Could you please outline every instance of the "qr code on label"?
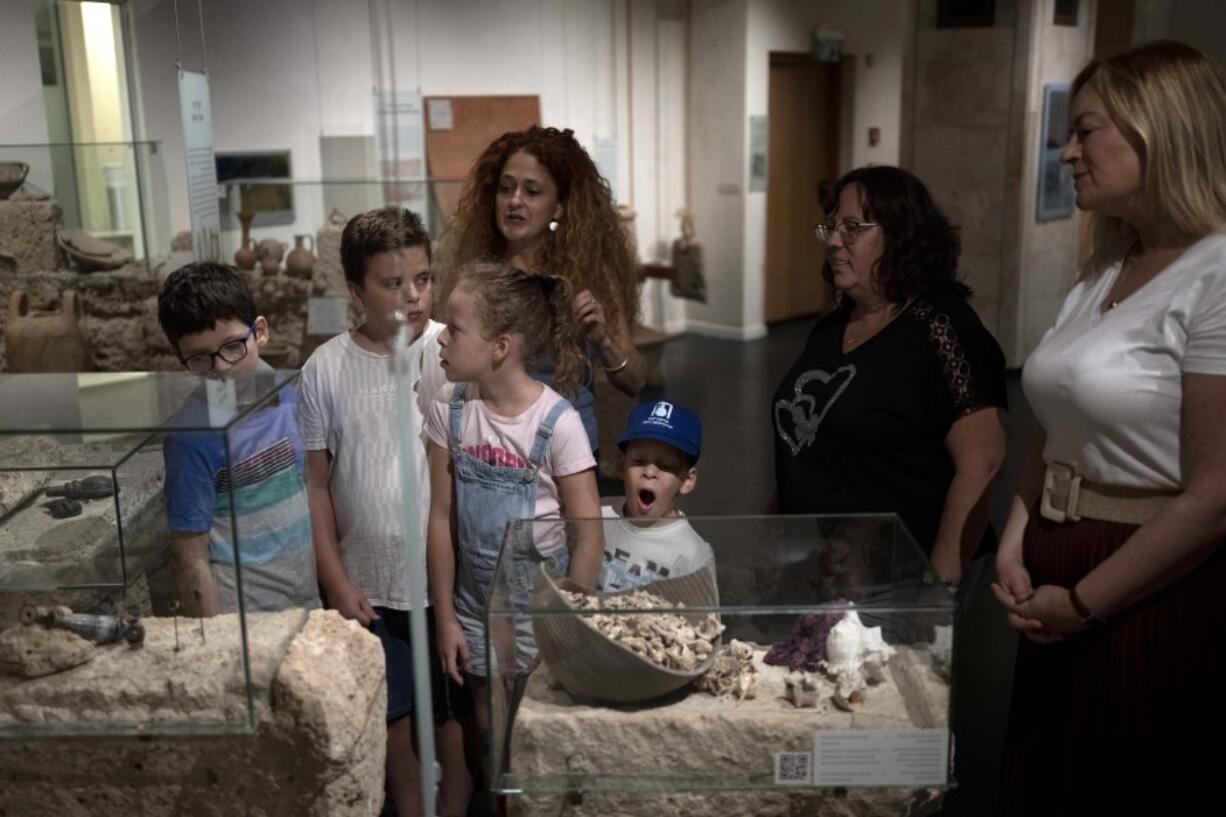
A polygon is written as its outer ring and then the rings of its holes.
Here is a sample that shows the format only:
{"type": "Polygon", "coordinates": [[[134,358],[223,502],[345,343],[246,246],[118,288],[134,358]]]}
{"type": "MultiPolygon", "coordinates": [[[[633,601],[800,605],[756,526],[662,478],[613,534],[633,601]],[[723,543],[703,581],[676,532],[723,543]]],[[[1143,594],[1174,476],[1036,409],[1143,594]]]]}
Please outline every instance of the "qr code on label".
{"type": "Polygon", "coordinates": [[[812,752],[776,752],[775,756],[775,785],[809,785],[812,781],[812,752]]]}

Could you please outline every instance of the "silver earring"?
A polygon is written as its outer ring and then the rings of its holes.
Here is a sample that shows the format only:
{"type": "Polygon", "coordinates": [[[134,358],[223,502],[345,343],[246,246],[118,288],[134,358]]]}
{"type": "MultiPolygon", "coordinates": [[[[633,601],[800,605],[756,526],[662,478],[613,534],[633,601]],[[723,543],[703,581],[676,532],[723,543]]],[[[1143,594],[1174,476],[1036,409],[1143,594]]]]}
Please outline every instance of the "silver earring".
{"type": "Polygon", "coordinates": [[[559,225],[559,221],[553,218],[548,225],[548,229],[552,232],[556,232],[559,225]]]}

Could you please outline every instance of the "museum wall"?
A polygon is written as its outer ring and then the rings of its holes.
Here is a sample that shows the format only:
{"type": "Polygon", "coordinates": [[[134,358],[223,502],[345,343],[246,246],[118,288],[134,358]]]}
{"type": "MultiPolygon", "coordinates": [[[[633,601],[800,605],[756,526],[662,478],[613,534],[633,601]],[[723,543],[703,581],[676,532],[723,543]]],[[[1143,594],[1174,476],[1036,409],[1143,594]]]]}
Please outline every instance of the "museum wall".
{"type": "MultiPolygon", "coordinates": [[[[0,81],[0,145],[36,143],[47,143],[48,129],[35,32],[34,3],[26,0],[0,0],[0,81]]],[[[40,164],[31,162],[30,181],[46,189],[51,188],[51,167],[49,160],[40,164]]]]}
{"type": "Polygon", "coordinates": [[[997,335],[1010,365],[1020,365],[1051,323],[1076,274],[1080,218],[1078,214],[1038,224],[1036,210],[1044,84],[1069,81],[1092,54],[1095,1],[1082,2],[1078,26],[1053,25],[1054,0],[1021,0],[998,7],[995,27],[937,29],[935,3],[921,5],[915,49],[915,86],[909,102],[914,116],[910,168],[928,184],[938,202],[961,228],[963,277],[975,292],[973,304],[987,327],[997,335]]]}
{"type": "Polygon", "coordinates": [[[820,25],[844,33],[844,52],[858,59],[852,78],[851,122],[843,126],[854,138],[844,151],[848,164],[844,171],[866,163],[898,164],[905,122],[900,96],[913,24],[910,0],[869,0],[865,2],[819,2],[815,0],[755,0],[751,2],[721,2],[692,4],[691,93],[691,172],[695,203],[706,251],[711,295],[708,305],[687,304],[688,325],[693,331],[746,340],[764,335],[763,311],[766,215],[766,193],[748,191],[749,116],[768,114],[769,52],[809,52],[811,31],[820,25]],[[867,127],[881,127],[882,139],[876,147],[867,145],[867,127]],[[703,221],[716,220],[716,229],[703,231],[703,221]],[[873,56],[871,68],[863,59],[870,52],[873,56]]]}
{"type": "Polygon", "coordinates": [[[1077,209],[1068,217],[1039,222],[1036,217],[1042,141],[1044,86],[1055,83],[1070,83],[1077,73],[1092,57],[1096,2],[1083,2],[1077,26],[1057,26],[1052,23],[1053,0],[1037,0],[1019,4],[1019,13],[1028,12],[1031,31],[1025,102],[1022,116],[1016,118],[1028,138],[1019,141],[1023,153],[1020,176],[1016,179],[1018,207],[1016,223],[1020,232],[1016,250],[1001,263],[1000,303],[997,334],[1011,361],[1019,365],[1054,323],[1064,298],[1078,276],[1080,243],[1084,217],[1077,209]]]}

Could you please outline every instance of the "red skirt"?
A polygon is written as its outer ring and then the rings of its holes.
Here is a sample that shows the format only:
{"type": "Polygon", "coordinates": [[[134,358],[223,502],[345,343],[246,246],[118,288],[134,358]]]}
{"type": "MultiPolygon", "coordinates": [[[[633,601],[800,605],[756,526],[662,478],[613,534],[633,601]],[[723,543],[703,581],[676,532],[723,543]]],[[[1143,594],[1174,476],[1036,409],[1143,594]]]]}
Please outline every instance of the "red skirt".
{"type": "MultiPolygon", "coordinates": [[[[1215,802],[1220,794],[1226,729],[1226,550],[1220,544],[1207,561],[1176,583],[1116,614],[1105,624],[1055,644],[1036,644],[1020,638],[1004,757],[1000,813],[1010,815],[1065,815],[1130,814],[1159,805],[1156,814],[1177,813],[1180,803],[1215,802]]],[[[1070,524],[1052,523],[1035,511],[1024,536],[1024,559],[1034,585],[1072,586],[1121,546],[1138,526],[1090,519],[1070,524]]]]}

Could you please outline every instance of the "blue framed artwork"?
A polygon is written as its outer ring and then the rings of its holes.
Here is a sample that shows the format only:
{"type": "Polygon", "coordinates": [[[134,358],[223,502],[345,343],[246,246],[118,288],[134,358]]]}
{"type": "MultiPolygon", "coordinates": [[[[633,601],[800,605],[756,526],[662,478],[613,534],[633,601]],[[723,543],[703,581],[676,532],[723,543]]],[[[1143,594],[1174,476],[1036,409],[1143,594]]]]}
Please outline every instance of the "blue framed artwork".
{"type": "Polygon", "coordinates": [[[1071,168],[1061,165],[1060,154],[1067,139],[1070,98],[1070,86],[1066,83],[1052,83],[1044,86],[1043,97],[1043,113],[1039,159],[1038,188],[1036,212],[1036,222],[1043,222],[1067,218],[1072,215],[1075,205],[1075,194],[1071,168]]]}

